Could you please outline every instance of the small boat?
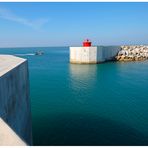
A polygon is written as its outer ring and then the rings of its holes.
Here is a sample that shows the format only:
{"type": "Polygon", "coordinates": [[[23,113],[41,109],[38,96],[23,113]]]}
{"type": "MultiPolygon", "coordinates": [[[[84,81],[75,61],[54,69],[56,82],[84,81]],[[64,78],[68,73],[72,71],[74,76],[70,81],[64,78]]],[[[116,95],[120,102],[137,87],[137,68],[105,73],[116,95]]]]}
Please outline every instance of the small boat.
{"type": "Polygon", "coordinates": [[[39,51],[35,52],[35,55],[43,55],[44,54],[43,51],[39,51]]]}

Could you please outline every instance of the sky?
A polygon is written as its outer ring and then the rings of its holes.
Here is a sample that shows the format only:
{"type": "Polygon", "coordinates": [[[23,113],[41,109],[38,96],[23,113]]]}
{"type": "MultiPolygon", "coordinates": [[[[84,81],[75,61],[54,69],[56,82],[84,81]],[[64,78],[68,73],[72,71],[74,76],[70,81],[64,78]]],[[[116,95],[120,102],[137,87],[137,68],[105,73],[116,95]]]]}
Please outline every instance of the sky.
{"type": "Polygon", "coordinates": [[[39,3],[31,2],[0,2],[0,47],[36,47],[59,46],[80,46],[85,39],[90,39],[93,45],[112,45],[135,44],[148,44],[148,3],[133,3],[125,2],[121,3],[113,2],[75,2],[43,2],[45,3],[37,2],[39,3]]]}

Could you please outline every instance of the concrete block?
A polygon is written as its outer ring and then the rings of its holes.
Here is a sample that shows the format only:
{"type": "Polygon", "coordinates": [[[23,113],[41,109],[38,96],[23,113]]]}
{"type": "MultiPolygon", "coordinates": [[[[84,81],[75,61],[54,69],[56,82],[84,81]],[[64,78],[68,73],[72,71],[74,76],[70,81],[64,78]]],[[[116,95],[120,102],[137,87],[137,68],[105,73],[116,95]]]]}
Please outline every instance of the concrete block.
{"type": "MultiPolygon", "coordinates": [[[[9,55],[0,55],[0,117],[19,137],[23,141],[27,144],[30,145],[32,144],[32,135],[31,114],[31,106],[29,96],[29,82],[28,67],[28,63],[26,59],[24,59],[17,57],[9,55]]],[[[0,140],[0,145],[5,142],[0,140]]],[[[6,136],[5,138],[9,144],[9,138],[8,140],[6,136]]],[[[3,131],[0,130],[1,135],[3,131]]]]}

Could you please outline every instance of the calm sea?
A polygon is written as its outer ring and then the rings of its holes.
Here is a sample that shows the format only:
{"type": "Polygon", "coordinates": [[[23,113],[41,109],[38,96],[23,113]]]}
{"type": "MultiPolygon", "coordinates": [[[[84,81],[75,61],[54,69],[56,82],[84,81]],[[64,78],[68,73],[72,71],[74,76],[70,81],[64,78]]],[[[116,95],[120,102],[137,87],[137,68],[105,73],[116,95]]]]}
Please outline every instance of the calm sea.
{"type": "Polygon", "coordinates": [[[29,62],[30,82],[30,97],[32,105],[33,136],[33,141],[34,145],[148,145],[148,61],[138,62],[126,62],[128,63],[111,62],[95,65],[77,65],[69,63],[69,51],[68,47],[51,47],[47,48],[30,48],[0,49],[0,53],[11,54],[16,54],[21,57],[27,58],[29,62]],[[31,55],[38,50],[42,50],[45,54],[41,56],[37,56],[31,55]]]}

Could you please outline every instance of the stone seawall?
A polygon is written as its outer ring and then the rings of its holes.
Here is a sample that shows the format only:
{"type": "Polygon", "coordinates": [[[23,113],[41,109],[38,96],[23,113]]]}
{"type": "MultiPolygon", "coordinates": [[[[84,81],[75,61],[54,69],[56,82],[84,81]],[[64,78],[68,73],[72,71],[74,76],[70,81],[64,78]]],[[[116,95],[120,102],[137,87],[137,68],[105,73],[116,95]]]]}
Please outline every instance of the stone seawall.
{"type": "Polygon", "coordinates": [[[20,145],[26,143],[27,145],[31,145],[32,143],[32,134],[31,115],[31,109],[29,95],[29,86],[28,67],[28,63],[26,59],[24,59],[9,55],[0,55],[0,119],[2,119],[0,123],[0,145],[20,145]],[[15,134],[17,136],[14,136],[14,132],[15,134]],[[9,135],[10,136],[5,136],[5,135],[9,135]],[[17,140],[22,139],[19,141],[17,140]]]}
{"type": "Polygon", "coordinates": [[[140,45],[138,46],[121,46],[121,50],[120,50],[115,58],[117,61],[136,61],[147,60],[148,58],[148,46],[140,45]]]}

